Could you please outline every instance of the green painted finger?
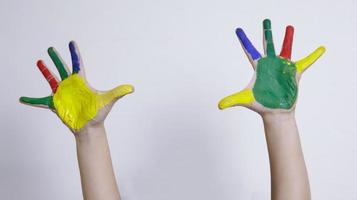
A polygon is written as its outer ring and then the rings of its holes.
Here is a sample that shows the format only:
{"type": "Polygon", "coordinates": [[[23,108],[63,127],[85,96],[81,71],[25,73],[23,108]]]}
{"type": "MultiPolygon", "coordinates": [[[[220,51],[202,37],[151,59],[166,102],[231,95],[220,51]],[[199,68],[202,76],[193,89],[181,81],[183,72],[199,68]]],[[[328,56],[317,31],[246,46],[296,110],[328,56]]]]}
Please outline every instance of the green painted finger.
{"type": "Polygon", "coordinates": [[[48,53],[55,65],[57,69],[60,74],[62,80],[66,79],[68,77],[68,73],[63,62],[59,56],[56,50],[52,47],[51,46],[48,50],[48,53]]]}
{"type": "Polygon", "coordinates": [[[52,96],[48,96],[46,97],[38,98],[22,97],[20,98],[20,102],[26,104],[33,105],[31,106],[47,107],[53,109],[54,109],[53,98],[52,96]]]}
{"type": "Polygon", "coordinates": [[[263,22],[264,36],[265,47],[265,51],[267,56],[275,56],[275,52],[273,40],[271,28],[271,21],[269,19],[265,19],[263,22]]]}

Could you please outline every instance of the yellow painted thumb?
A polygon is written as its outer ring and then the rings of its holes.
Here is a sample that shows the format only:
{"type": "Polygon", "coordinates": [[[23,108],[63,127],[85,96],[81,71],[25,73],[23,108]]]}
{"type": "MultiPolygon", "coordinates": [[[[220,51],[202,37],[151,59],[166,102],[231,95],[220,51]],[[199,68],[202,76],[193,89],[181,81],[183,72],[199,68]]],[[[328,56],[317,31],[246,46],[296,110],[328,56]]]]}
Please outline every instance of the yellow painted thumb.
{"type": "Polygon", "coordinates": [[[247,105],[253,103],[255,100],[253,93],[251,89],[246,89],[239,92],[226,97],[221,100],[218,105],[219,109],[223,109],[234,106],[241,105],[247,105]]]}
{"type": "Polygon", "coordinates": [[[134,87],[131,85],[121,85],[111,90],[98,95],[98,99],[99,107],[101,108],[114,101],[126,95],[134,92],[134,87]]]}

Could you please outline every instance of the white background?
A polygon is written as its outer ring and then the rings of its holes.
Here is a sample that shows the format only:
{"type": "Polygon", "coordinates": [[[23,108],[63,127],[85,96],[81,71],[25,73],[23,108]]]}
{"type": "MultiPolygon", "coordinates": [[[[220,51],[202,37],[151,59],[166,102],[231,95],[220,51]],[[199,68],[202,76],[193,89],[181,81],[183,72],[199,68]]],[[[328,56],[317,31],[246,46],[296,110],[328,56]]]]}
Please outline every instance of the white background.
{"type": "Polygon", "coordinates": [[[357,22],[356,1],[341,0],[331,3],[325,0],[316,1],[302,0],[296,2],[284,0],[267,1],[199,0],[149,0],[92,1],[1,0],[0,9],[1,106],[0,111],[1,132],[0,139],[0,199],[73,200],[82,199],[74,137],[52,112],[42,109],[37,109],[19,104],[17,99],[22,95],[40,97],[50,94],[50,87],[35,66],[37,59],[43,59],[55,71],[46,51],[49,46],[55,46],[70,65],[70,59],[67,45],[70,40],[76,40],[81,50],[90,83],[98,89],[109,89],[119,84],[130,83],[135,86],[137,92],[120,100],[109,115],[106,124],[114,166],[123,200],[226,200],[249,199],[258,200],[269,199],[270,193],[269,165],[261,118],[252,111],[238,107],[222,111],[217,109],[217,103],[222,97],[242,89],[251,78],[253,71],[234,33],[235,28],[242,27],[258,49],[262,51],[262,19],[269,17],[272,21],[276,52],[280,51],[286,24],[295,25],[293,60],[301,58],[323,43],[328,51],[304,75],[301,81],[296,115],[310,178],[313,200],[357,200],[357,135],[355,114],[357,110],[356,48],[357,22]]]}

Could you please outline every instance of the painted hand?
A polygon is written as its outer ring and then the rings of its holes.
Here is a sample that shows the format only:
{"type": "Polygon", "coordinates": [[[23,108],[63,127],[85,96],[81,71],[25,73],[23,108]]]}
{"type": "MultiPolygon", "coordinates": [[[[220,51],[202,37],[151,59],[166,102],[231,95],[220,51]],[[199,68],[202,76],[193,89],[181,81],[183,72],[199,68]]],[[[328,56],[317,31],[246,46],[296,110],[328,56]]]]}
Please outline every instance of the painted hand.
{"type": "Polygon", "coordinates": [[[282,111],[290,111],[294,109],[296,103],[298,91],[298,83],[303,72],[312,64],[325,52],[325,48],[321,46],[309,55],[306,57],[296,62],[291,61],[291,53],[294,29],[292,26],[287,26],[284,40],[281,52],[279,56],[276,56],[273,42],[270,19],[263,20],[264,36],[264,45],[265,55],[263,58],[261,55],[252,44],[241,28],[236,29],[236,33],[241,43],[243,48],[255,71],[253,78],[246,88],[239,92],[224,98],[219,102],[219,108],[223,109],[234,106],[244,106],[260,113],[273,111],[277,112],[282,111]]]}
{"type": "Polygon", "coordinates": [[[51,73],[42,60],[37,61],[38,67],[50,85],[53,93],[47,97],[39,98],[20,97],[20,102],[33,106],[48,108],[57,114],[62,121],[74,132],[77,132],[84,127],[94,125],[103,122],[116,100],[134,91],[133,85],[121,85],[109,91],[105,92],[98,91],[94,89],[87,83],[83,66],[79,51],[77,45],[72,40],[69,45],[72,61],[72,74],[69,73],[66,65],[60,57],[56,50],[52,47],[48,48],[48,53],[55,65],[60,75],[62,80],[61,82],[51,73]]]}

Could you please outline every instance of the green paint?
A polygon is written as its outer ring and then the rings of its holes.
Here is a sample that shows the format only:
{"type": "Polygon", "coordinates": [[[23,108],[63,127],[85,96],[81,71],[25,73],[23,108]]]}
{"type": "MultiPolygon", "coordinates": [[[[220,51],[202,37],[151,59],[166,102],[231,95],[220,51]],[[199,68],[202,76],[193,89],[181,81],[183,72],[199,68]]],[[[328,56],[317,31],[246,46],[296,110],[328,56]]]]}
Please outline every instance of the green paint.
{"type": "Polygon", "coordinates": [[[40,106],[42,105],[47,106],[52,109],[56,109],[54,107],[53,101],[53,97],[51,96],[46,96],[48,97],[38,98],[22,97],[20,98],[20,102],[27,104],[36,105],[34,106],[38,105],[40,106]]]}
{"type": "Polygon", "coordinates": [[[62,80],[66,79],[68,77],[68,73],[65,68],[64,63],[63,63],[55,49],[52,47],[51,46],[48,50],[48,53],[55,65],[60,74],[62,80]]]}
{"type": "Polygon", "coordinates": [[[296,67],[294,63],[282,58],[276,57],[266,57],[259,60],[257,65],[256,74],[256,80],[253,88],[253,92],[255,99],[265,107],[274,109],[278,108],[283,109],[289,109],[293,106],[295,102],[297,97],[297,93],[298,89],[295,74],[296,76],[296,67]]]}
{"type": "Polygon", "coordinates": [[[273,40],[271,28],[271,21],[269,19],[265,19],[263,22],[264,36],[266,44],[266,52],[268,56],[275,56],[275,52],[273,40]]]}
{"type": "Polygon", "coordinates": [[[271,29],[271,23],[270,19],[265,19],[263,22],[263,28],[266,29],[271,29]]]}

